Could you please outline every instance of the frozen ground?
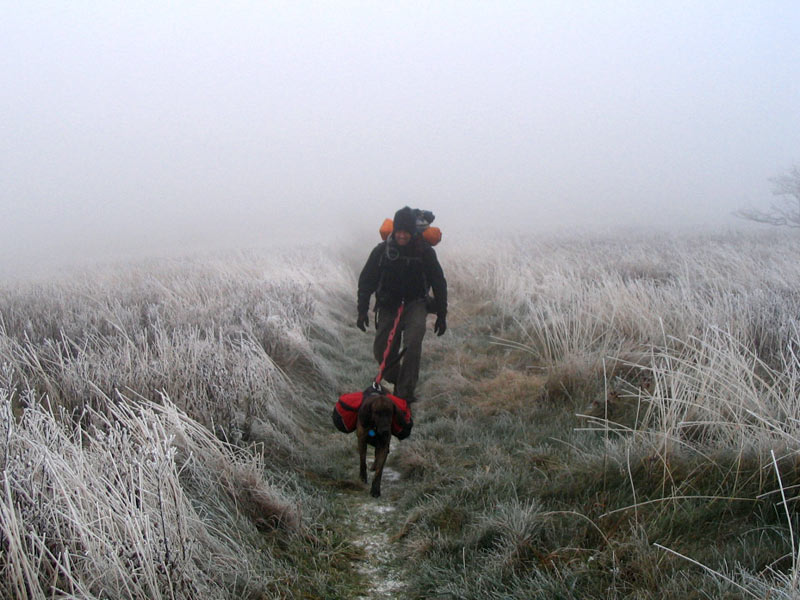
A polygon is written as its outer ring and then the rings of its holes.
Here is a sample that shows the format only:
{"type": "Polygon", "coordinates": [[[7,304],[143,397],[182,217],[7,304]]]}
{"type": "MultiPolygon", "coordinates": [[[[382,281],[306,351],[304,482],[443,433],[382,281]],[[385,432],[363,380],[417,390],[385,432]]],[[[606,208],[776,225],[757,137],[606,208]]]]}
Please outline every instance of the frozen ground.
{"type": "Polygon", "coordinates": [[[381,600],[399,598],[404,586],[401,571],[398,567],[397,551],[389,533],[394,530],[394,521],[396,510],[391,494],[387,488],[400,482],[400,473],[386,466],[383,473],[384,494],[378,499],[372,498],[367,492],[351,495],[352,532],[355,545],[363,549],[364,557],[357,568],[367,582],[367,593],[358,597],[359,600],[381,600]]]}

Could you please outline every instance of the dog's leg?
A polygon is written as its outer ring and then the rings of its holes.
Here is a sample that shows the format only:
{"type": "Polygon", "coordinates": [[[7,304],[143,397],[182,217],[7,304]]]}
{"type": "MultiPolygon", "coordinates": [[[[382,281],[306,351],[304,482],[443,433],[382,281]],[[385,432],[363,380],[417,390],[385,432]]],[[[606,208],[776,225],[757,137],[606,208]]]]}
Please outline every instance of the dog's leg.
{"type": "Polygon", "coordinates": [[[366,432],[359,428],[358,435],[358,445],[360,465],[360,478],[363,483],[367,484],[367,470],[366,461],[367,449],[366,432]]]}
{"type": "Polygon", "coordinates": [[[374,464],[375,468],[375,472],[372,483],[371,490],[371,496],[378,498],[381,494],[380,488],[383,468],[389,453],[390,440],[387,440],[385,445],[382,444],[375,449],[375,460],[374,464]]]}

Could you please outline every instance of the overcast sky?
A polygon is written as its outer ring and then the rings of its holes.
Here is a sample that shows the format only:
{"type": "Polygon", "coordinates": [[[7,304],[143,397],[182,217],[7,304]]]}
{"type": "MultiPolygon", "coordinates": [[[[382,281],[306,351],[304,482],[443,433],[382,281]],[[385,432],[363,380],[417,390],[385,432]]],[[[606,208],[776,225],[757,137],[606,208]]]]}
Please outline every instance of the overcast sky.
{"type": "Polygon", "coordinates": [[[25,259],[47,261],[73,252],[195,247],[348,236],[373,229],[404,204],[434,210],[446,240],[478,225],[538,230],[567,226],[723,223],[733,209],[770,202],[770,180],[800,161],[800,4],[795,0],[521,1],[137,2],[5,2],[0,21],[0,250],[6,265],[25,259]]]}

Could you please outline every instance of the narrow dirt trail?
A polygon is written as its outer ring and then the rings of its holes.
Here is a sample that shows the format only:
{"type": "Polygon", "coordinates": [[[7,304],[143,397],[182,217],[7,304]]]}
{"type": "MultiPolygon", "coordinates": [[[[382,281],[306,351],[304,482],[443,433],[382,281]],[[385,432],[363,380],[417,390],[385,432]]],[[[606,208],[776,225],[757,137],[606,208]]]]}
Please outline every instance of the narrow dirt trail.
{"type": "MultiPolygon", "coordinates": [[[[393,455],[397,452],[400,442],[393,436],[389,457],[382,476],[382,496],[374,499],[369,492],[369,485],[362,485],[358,479],[358,457],[354,433],[343,437],[337,433],[335,437],[337,445],[341,443],[347,447],[347,455],[351,458],[345,479],[347,483],[334,493],[334,500],[341,508],[337,513],[342,514],[342,527],[348,534],[348,541],[361,552],[352,565],[353,571],[358,574],[363,584],[359,595],[353,596],[358,600],[390,600],[404,598],[407,585],[402,564],[400,543],[396,539],[401,524],[405,522],[405,516],[397,504],[403,482],[401,475],[392,465],[393,455]]],[[[377,365],[372,356],[371,348],[373,333],[370,328],[366,335],[349,324],[341,328],[343,348],[341,372],[346,374],[340,385],[342,390],[352,391],[362,389],[374,378],[377,365]]],[[[368,448],[368,467],[372,462],[374,449],[368,448]]],[[[368,474],[370,483],[374,474],[370,468],[368,474]]]]}
{"type": "MultiPolygon", "coordinates": [[[[398,549],[392,537],[396,522],[397,508],[388,490],[379,498],[372,498],[366,488],[362,491],[351,491],[342,493],[342,501],[347,505],[347,513],[350,517],[349,529],[352,534],[352,544],[363,551],[363,558],[353,567],[363,577],[367,587],[366,592],[357,597],[360,600],[384,600],[400,598],[405,585],[399,563],[398,549]]],[[[387,487],[398,484],[400,480],[399,473],[387,466],[383,474],[383,484],[387,487]]]]}

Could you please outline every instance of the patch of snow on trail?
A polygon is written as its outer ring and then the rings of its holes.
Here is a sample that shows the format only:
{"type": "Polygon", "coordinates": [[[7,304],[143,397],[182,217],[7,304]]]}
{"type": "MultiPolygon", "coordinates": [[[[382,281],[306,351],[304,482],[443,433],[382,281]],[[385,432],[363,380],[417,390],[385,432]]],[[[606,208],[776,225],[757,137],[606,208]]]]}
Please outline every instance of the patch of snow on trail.
{"type": "MultiPolygon", "coordinates": [[[[395,565],[397,558],[394,544],[389,538],[389,531],[395,528],[393,520],[396,507],[386,500],[366,495],[354,505],[353,521],[354,525],[354,544],[364,549],[365,557],[359,565],[358,570],[369,584],[369,595],[359,596],[357,600],[387,600],[397,598],[403,586],[399,571],[395,565]]],[[[397,483],[400,479],[400,474],[389,467],[384,467],[382,483],[397,483]]]]}

